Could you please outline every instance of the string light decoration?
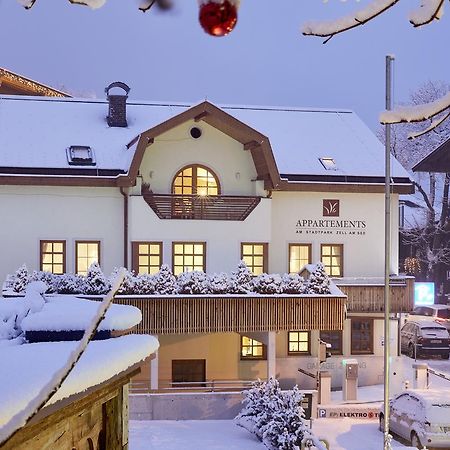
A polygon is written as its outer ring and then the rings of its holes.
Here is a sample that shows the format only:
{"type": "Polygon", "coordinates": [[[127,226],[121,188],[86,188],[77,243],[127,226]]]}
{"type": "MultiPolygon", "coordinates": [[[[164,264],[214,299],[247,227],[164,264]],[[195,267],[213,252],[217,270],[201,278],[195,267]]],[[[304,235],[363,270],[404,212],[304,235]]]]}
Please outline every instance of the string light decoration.
{"type": "Polygon", "coordinates": [[[406,257],[404,263],[404,269],[407,274],[411,274],[413,275],[421,272],[421,268],[419,259],[418,258],[412,257],[406,257]]]}

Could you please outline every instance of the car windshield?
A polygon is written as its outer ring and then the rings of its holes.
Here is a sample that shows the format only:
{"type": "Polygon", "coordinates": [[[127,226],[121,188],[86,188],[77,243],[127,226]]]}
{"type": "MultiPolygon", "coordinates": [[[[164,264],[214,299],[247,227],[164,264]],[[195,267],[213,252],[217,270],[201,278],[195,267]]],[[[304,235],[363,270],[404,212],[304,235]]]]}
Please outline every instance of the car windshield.
{"type": "Polygon", "coordinates": [[[437,317],[443,319],[450,319],[450,310],[448,309],[442,309],[437,311],[437,317]]]}
{"type": "Polygon", "coordinates": [[[438,404],[432,404],[427,410],[426,416],[429,422],[433,424],[448,424],[450,427],[450,403],[440,403],[438,404]]]}

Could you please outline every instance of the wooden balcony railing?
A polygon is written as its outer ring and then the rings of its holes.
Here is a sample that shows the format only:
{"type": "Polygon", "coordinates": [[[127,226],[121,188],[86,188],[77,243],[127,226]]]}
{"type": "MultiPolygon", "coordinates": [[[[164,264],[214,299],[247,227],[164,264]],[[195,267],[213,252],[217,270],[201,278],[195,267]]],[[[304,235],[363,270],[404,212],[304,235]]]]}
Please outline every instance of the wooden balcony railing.
{"type": "MultiPolygon", "coordinates": [[[[384,285],[382,280],[341,279],[343,280],[334,279],[334,281],[341,291],[347,295],[347,312],[384,312],[384,285]]],[[[392,313],[409,312],[414,308],[414,277],[395,277],[390,279],[390,301],[392,313]]]]}
{"type": "Polygon", "coordinates": [[[244,221],[260,202],[261,197],[253,196],[240,196],[220,195],[208,196],[188,195],[166,194],[158,194],[147,191],[143,191],[142,195],[144,199],[160,219],[222,220],[233,221],[244,221]]]}
{"type": "Polygon", "coordinates": [[[142,322],[135,327],[132,332],[155,334],[178,334],[224,332],[277,331],[282,330],[311,330],[315,329],[332,330],[341,330],[343,326],[345,306],[345,296],[244,296],[167,296],[163,297],[151,296],[146,297],[118,296],[114,301],[121,304],[133,305],[141,309],[143,317],[142,322]]]}

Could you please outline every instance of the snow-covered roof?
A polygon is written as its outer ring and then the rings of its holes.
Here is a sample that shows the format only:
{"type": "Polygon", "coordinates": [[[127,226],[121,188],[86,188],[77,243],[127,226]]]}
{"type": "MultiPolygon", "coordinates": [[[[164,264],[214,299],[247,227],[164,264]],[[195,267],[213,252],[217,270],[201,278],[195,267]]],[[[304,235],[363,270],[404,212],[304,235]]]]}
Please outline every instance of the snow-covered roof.
{"type": "MultiPolygon", "coordinates": [[[[77,330],[85,330],[89,325],[98,308],[98,302],[65,295],[63,296],[47,297],[46,302],[41,310],[25,317],[22,321],[21,326],[24,331],[54,331],[77,330]]],[[[142,314],[139,308],[128,305],[112,304],[108,310],[105,317],[100,324],[97,330],[126,330],[140,323],[142,319],[142,314]]],[[[0,304],[15,301],[13,300],[8,300],[0,304]]],[[[23,299],[19,299],[15,302],[23,301],[23,299]]]]}
{"type": "MultiPolygon", "coordinates": [[[[79,342],[55,342],[51,343],[26,344],[7,347],[2,347],[2,368],[0,375],[0,428],[16,414],[25,408],[46,384],[53,374],[60,370],[79,342]]],[[[51,404],[75,394],[83,392],[89,388],[98,385],[142,361],[157,350],[159,345],[158,341],[155,337],[146,335],[128,335],[122,337],[89,343],[88,348],[61,387],[47,404],[51,404]]]]}
{"type": "MultiPolygon", "coordinates": [[[[106,122],[108,104],[106,100],[70,99],[57,99],[17,96],[0,96],[0,168],[10,168],[74,169],[67,163],[66,148],[76,145],[92,147],[96,161],[95,170],[116,171],[104,175],[114,176],[128,172],[137,145],[126,146],[141,133],[189,109],[192,105],[161,103],[141,103],[128,101],[127,112],[128,128],[109,127],[106,122]]],[[[384,148],[375,136],[353,111],[339,110],[236,106],[221,106],[222,110],[269,138],[279,172],[286,175],[384,177],[384,148]],[[319,158],[334,158],[336,170],[326,170],[319,158]]],[[[408,174],[396,160],[392,161],[392,176],[408,179],[408,174]]],[[[86,167],[77,167],[80,171],[86,167]]]]}

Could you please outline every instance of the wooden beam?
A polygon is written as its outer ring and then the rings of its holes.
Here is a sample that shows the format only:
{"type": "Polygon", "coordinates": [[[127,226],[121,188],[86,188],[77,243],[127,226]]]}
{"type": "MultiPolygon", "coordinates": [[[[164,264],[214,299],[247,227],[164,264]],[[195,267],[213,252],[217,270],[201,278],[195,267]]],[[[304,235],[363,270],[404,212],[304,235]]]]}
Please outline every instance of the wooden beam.
{"type": "Polygon", "coordinates": [[[197,122],[198,122],[204,119],[209,113],[206,111],[204,111],[194,117],[194,121],[197,122]]]}
{"type": "Polygon", "coordinates": [[[248,142],[243,145],[245,151],[246,150],[252,150],[260,146],[260,145],[257,141],[253,140],[248,142]]]}

